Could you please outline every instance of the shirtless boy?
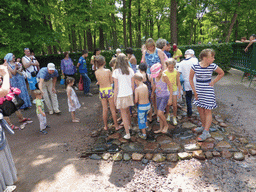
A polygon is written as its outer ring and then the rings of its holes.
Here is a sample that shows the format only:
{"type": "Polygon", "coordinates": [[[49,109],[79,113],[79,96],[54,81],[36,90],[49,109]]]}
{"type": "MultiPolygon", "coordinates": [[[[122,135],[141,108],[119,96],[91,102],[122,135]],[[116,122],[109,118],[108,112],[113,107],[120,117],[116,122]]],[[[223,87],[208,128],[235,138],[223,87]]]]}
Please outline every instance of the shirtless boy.
{"type": "Polygon", "coordinates": [[[101,100],[102,105],[103,109],[103,114],[104,130],[108,130],[107,118],[108,110],[108,101],[109,103],[111,112],[116,130],[118,130],[118,128],[116,112],[114,101],[114,93],[113,89],[111,85],[113,82],[112,78],[112,74],[110,70],[104,68],[105,64],[106,64],[105,59],[103,56],[99,55],[100,56],[96,56],[95,61],[96,64],[98,69],[95,71],[95,75],[98,82],[99,87],[99,97],[101,100]]]}
{"type": "Polygon", "coordinates": [[[149,100],[149,94],[147,85],[143,83],[143,78],[142,74],[138,73],[137,72],[134,76],[135,83],[137,86],[137,88],[135,90],[135,103],[138,103],[138,121],[139,129],[141,129],[142,133],[142,135],[140,132],[139,136],[143,139],[146,139],[147,137],[146,132],[147,124],[146,126],[147,120],[147,115],[151,107],[149,100]]]}

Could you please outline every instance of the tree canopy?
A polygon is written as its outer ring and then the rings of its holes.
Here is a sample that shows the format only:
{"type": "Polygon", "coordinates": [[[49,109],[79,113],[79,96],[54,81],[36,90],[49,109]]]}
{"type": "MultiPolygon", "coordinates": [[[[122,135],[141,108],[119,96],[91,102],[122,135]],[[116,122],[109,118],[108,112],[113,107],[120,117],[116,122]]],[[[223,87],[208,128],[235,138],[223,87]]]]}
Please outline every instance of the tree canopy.
{"type": "Polygon", "coordinates": [[[151,37],[156,40],[159,38],[167,39],[170,43],[177,43],[180,45],[196,44],[200,40],[202,43],[231,42],[244,36],[248,38],[251,34],[256,33],[256,26],[253,19],[256,15],[256,0],[250,0],[170,0],[168,1],[160,0],[59,0],[2,0],[0,3],[1,7],[0,12],[1,18],[0,22],[1,26],[0,33],[0,45],[1,57],[8,52],[20,54],[25,47],[32,48],[36,53],[49,54],[66,51],[75,51],[85,49],[92,50],[97,47],[101,49],[113,48],[140,47],[147,38],[151,37]]]}

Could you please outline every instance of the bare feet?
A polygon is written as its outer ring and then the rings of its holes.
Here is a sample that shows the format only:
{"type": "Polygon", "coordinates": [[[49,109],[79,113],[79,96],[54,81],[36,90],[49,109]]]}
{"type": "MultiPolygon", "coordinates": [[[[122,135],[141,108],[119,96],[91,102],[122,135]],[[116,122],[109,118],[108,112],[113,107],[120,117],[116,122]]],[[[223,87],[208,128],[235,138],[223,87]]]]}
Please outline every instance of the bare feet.
{"type": "Polygon", "coordinates": [[[125,126],[122,125],[120,125],[114,129],[117,131],[118,131],[118,130],[123,128],[125,126]]]}
{"type": "Polygon", "coordinates": [[[169,129],[168,125],[164,127],[161,132],[165,134],[166,133],[168,132],[168,127],[169,129]]]}
{"type": "Polygon", "coordinates": [[[159,133],[163,131],[163,129],[159,129],[159,130],[153,132],[155,133],[159,133]]]}
{"type": "Polygon", "coordinates": [[[102,128],[106,131],[108,130],[108,127],[104,126],[106,127],[102,128]]]}

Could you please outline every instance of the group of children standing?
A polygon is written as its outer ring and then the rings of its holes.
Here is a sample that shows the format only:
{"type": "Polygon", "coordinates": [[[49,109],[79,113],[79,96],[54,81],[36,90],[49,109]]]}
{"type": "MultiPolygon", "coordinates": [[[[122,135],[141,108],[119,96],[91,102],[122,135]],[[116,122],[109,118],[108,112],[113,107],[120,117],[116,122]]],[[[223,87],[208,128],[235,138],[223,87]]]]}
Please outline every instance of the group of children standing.
{"type": "MultiPolygon", "coordinates": [[[[190,118],[192,114],[192,91],[195,98],[194,103],[197,107],[200,115],[202,126],[195,129],[197,133],[203,133],[198,137],[198,141],[203,141],[210,137],[209,129],[211,125],[212,119],[211,110],[217,107],[214,92],[213,85],[223,77],[224,73],[222,69],[213,63],[215,54],[214,50],[210,49],[203,50],[199,55],[201,62],[198,62],[194,55],[194,51],[190,49],[185,52],[185,59],[179,65],[179,69],[175,70],[176,64],[175,59],[171,58],[165,60],[164,65],[157,63],[153,64],[150,68],[150,74],[146,63],[141,63],[138,67],[139,70],[135,72],[130,66],[128,58],[125,54],[121,53],[115,58],[111,60],[110,64],[112,71],[103,67],[107,64],[104,57],[99,55],[94,58],[94,62],[97,67],[95,74],[99,88],[99,97],[101,101],[103,109],[103,114],[104,130],[108,130],[108,102],[116,130],[122,128],[118,125],[116,111],[120,111],[126,134],[124,136],[125,139],[130,139],[131,117],[130,107],[137,103],[138,120],[138,124],[141,131],[139,135],[142,139],[147,139],[146,131],[147,125],[147,121],[152,122],[152,117],[153,111],[150,105],[154,106],[154,111],[159,119],[160,127],[155,133],[168,133],[168,125],[167,121],[170,121],[169,107],[173,106],[173,124],[177,126],[177,101],[181,96],[182,88],[180,82],[180,73],[182,73],[184,80],[184,87],[186,95],[187,114],[190,118]],[[213,80],[211,79],[213,71],[217,72],[218,76],[213,80]],[[150,117],[147,119],[148,113],[150,117]]],[[[79,119],[75,117],[75,110],[81,106],[75,93],[72,87],[74,83],[74,79],[69,77],[67,80],[67,91],[69,111],[73,122],[79,122],[79,119]]],[[[46,121],[45,114],[43,110],[43,104],[37,101],[37,110],[38,118],[43,120],[39,130],[43,131],[46,127],[46,121]]],[[[36,99],[41,100],[41,94],[39,92],[36,99]]]]}
{"type": "Polygon", "coordinates": [[[130,139],[131,115],[129,108],[137,103],[138,121],[139,129],[141,130],[140,137],[146,140],[147,116],[149,114],[148,122],[152,122],[152,110],[151,105],[154,106],[154,110],[159,118],[160,128],[154,133],[167,133],[168,129],[168,125],[167,121],[170,120],[169,107],[173,106],[173,124],[177,126],[177,99],[181,97],[182,90],[179,77],[181,72],[183,74],[186,97],[187,109],[187,114],[190,118],[192,114],[192,91],[194,94],[195,99],[194,103],[198,108],[200,114],[200,118],[202,122],[202,126],[194,130],[199,133],[204,132],[198,137],[198,141],[203,141],[210,137],[209,129],[212,121],[212,117],[211,110],[217,107],[214,92],[213,86],[217,81],[221,79],[224,74],[223,70],[213,63],[214,59],[215,53],[212,49],[206,49],[201,52],[200,57],[201,63],[195,58],[193,50],[187,50],[185,54],[186,59],[180,63],[179,71],[175,69],[176,61],[172,58],[165,60],[165,67],[159,63],[153,64],[150,68],[150,74],[147,73],[147,65],[143,63],[140,64],[136,73],[132,69],[129,64],[127,56],[121,52],[116,59],[111,61],[112,72],[104,67],[106,63],[103,56],[96,57],[96,62],[98,69],[95,73],[100,90],[100,97],[103,108],[103,113],[104,129],[108,130],[107,119],[107,114],[108,108],[107,101],[109,103],[116,130],[120,128],[117,123],[116,109],[120,110],[126,134],[124,136],[125,139],[130,139]],[[213,71],[217,72],[218,76],[213,80],[211,79],[213,71]]]}

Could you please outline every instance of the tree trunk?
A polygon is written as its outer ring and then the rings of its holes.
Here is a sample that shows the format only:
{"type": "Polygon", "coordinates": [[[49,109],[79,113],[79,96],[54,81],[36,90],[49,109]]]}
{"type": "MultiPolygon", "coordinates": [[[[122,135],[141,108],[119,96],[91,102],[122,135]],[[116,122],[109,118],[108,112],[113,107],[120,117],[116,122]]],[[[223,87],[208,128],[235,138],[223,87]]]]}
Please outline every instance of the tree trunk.
{"type": "Polygon", "coordinates": [[[87,29],[86,33],[87,35],[87,46],[89,51],[93,51],[93,43],[92,38],[91,29],[87,29]]]}
{"type": "Polygon", "coordinates": [[[72,25],[71,31],[72,35],[72,39],[73,51],[76,51],[77,49],[76,36],[75,25],[72,25]]]}
{"type": "Polygon", "coordinates": [[[82,49],[82,40],[80,32],[80,30],[78,30],[79,44],[79,51],[83,50],[82,49]]]}
{"type": "Polygon", "coordinates": [[[131,6],[132,0],[129,0],[128,10],[129,10],[128,14],[128,18],[129,32],[130,46],[131,48],[132,46],[132,29],[131,14],[131,6]]]}
{"type": "Polygon", "coordinates": [[[83,50],[86,50],[86,31],[84,30],[83,32],[84,44],[83,50]]]}
{"type": "Polygon", "coordinates": [[[102,26],[99,27],[99,34],[100,32],[99,36],[100,34],[99,41],[99,46],[101,50],[102,50],[106,49],[104,47],[104,35],[102,26]]]}
{"type": "Polygon", "coordinates": [[[94,51],[96,48],[96,30],[94,30],[93,41],[94,39],[93,43],[94,47],[94,51]]]}
{"type": "Polygon", "coordinates": [[[73,52],[72,45],[72,40],[71,33],[69,33],[69,37],[70,47],[70,52],[72,53],[73,52]]]}
{"type": "Polygon", "coordinates": [[[236,21],[238,15],[236,11],[235,12],[231,21],[231,23],[229,27],[228,33],[226,38],[226,42],[230,42],[229,41],[232,31],[233,27],[236,21]]]}
{"type": "Polygon", "coordinates": [[[125,49],[127,47],[127,43],[126,28],[126,0],[123,0],[123,31],[124,45],[125,49]]]}
{"type": "Polygon", "coordinates": [[[140,7],[141,3],[140,5],[140,0],[138,0],[138,33],[137,31],[138,35],[138,47],[141,47],[141,5],[140,7]]]}
{"type": "Polygon", "coordinates": [[[113,24],[113,47],[115,50],[118,46],[117,37],[116,22],[116,19],[114,14],[112,13],[111,12],[111,16],[113,24]]]}
{"type": "Polygon", "coordinates": [[[171,37],[171,41],[172,43],[176,43],[177,45],[178,41],[178,34],[177,19],[177,0],[171,0],[171,9],[170,7],[171,12],[170,16],[171,22],[170,21],[171,37]]]}
{"type": "Polygon", "coordinates": [[[238,20],[236,20],[235,31],[235,40],[238,40],[239,39],[238,34],[239,24],[238,20]]]}

